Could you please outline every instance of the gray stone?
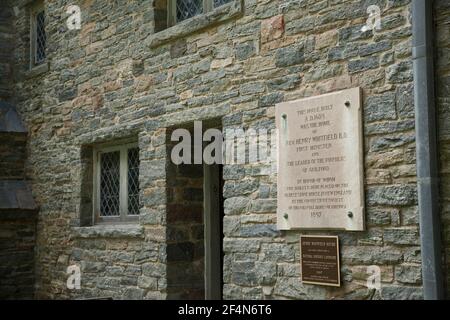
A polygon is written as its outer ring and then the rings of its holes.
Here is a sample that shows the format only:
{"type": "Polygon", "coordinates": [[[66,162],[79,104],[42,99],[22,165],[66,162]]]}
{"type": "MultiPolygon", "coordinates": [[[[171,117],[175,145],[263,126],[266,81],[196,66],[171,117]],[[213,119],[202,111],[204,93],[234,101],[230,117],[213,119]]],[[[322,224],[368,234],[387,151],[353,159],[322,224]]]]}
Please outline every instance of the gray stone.
{"type": "Polygon", "coordinates": [[[248,198],[244,197],[233,197],[231,198],[225,199],[224,204],[224,210],[226,215],[237,215],[242,213],[246,211],[246,210],[249,205],[250,201],[248,198]]]}
{"type": "Polygon", "coordinates": [[[369,187],[367,191],[367,202],[369,206],[378,205],[413,205],[417,203],[417,190],[415,185],[395,185],[393,186],[381,186],[369,187]]]}
{"type": "Polygon", "coordinates": [[[106,267],[106,264],[102,262],[96,262],[82,261],[81,264],[81,271],[86,273],[95,272],[95,273],[104,271],[106,267]]]}
{"type": "Polygon", "coordinates": [[[281,48],[276,51],[275,58],[275,65],[278,67],[286,67],[294,65],[301,64],[304,60],[304,54],[303,49],[299,46],[288,46],[290,47],[281,48]]]}
{"type": "Polygon", "coordinates": [[[276,263],[270,262],[256,262],[255,266],[254,271],[258,276],[260,285],[271,285],[275,283],[276,281],[277,270],[277,266],[276,263]]]}
{"type": "Polygon", "coordinates": [[[291,21],[286,22],[286,33],[287,35],[291,35],[296,34],[301,32],[305,32],[313,29],[315,21],[314,17],[308,16],[307,16],[291,21]]]}
{"type": "Polygon", "coordinates": [[[378,68],[379,66],[379,58],[375,56],[376,57],[372,57],[356,60],[351,60],[348,64],[348,69],[350,74],[356,73],[372,69],[378,68]]]}
{"type": "Polygon", "coordinates": [[[237,44],[236,47],[236,58],[239,60],[244,60],[248,59],[256,54],[256,50],[255,45],[253,41],[248,41],[246,42],[237,44]]]}
{"type": "Polygon", "coordinates": [[[378,96],[372,96],[367,98],[364,110],[364,115],[366,120],[370,122],[374,121],[387,120],[391,120],[396,118],[395,93],[388,93],[378,96]]]}
{"type": "Polygon", "coordinates": [[[264,92],[265,91],[265,87],[264,83],[258,82],[251,82],[249,83],[243,84],[240,88],[240,92],[242,95],[259,94],[264,92]]]}
{"type": "Polygon", "coordinates": [[[127,300],[143,300],[144,290],[136,288],[126,288],[122,296],[122,299],[127,300]]]}
{"type": "Polygon", "coordinates": [[[414,129],[415,125],[415,119],[407,119],[402,121],[395,121],[371,123],[365,126],[365,133],[368,135],[373,135],[382,134],[388,132],[392,133],[399,132],[403,132],[408,131],[414,129]]]}
{"type": "Polygon", "coordinates": [[[258,189],[259,185],[259,181],[252,179],[244,179],[246,180],[236,181],[226,181],[224,185],[223,192],[224,197],[228,198],[233,197],[244,195],[247,195],[254,192],[258,189]]]}
{"type": "Polygon", "coordinates": [[[164,264],[158,263],[146,263],[142,265],[142,271],[143,275],[151,277],[160,277],[164,276],[166,267],[164,264]]]}
{"type": "Polygon", "coordinates": [[[278,230],[277,229],[276,225],[268,224],[246,224],[241,226],[240,231],[240,236],[243,237],[275,237],[279,235],[280,234],[278,230]]]}
{"type": "Polygon", "coordinates": [[[393,65],[388,67],[386,71],[386,76],[387,80],[391,83],[397,84],[401,84],[406,82],[410,82],[413,80],[413,76],[412,63],[408,61],[404,61],[393,65]]]}
{"type": "Polygon", "coordinates": [[[414,97],[413,88],[414,90],[413,84],[406,84],[408,85],[403,85],[398,87],[396,93],[397,108],[399,116],[403,118],[414,118],[414,97]]]}
{"type": "Polygon", "coordinates": [[[143,238],[143,227],[139,225],[97,225],[99,226],[85,227],[73,228],[73,232],[75,237],[84,238],[107,238],[111,237],[133,238],[143,238]]]}
{"type": "Polygon", "coordinates": [[[236,180],[244,178],[245,174],[245,168],[241,165],[225,165],[223,169],[223,178],[226,180],[236,180]]]}
{"type": "Polygon", "coordinates": [[[181,57],[185,54],[187,50],[187,46],[186,41],[185,39],[182,39],[175,42],[175,43],[170,46],[170,55],[172,59],[175,59],[181,57]]]}
{"type": "Polygon", "coordinates": [[[296,253],[293,246],[293,245],[288,244],[274,243],[263,243],[262,246],[261,251],[263,255],[261,261],[280,262],[294,262],[296,253]]]}
{"type": "Polygon", "coordinates": [[[402,253],[399,249],[392,247],[386,247],[370,246],[364,247],[355,246],[351,247],[344,247],[341,249],[342,259],[342,263],[355,264],[375,264],[379,265],[386,264],[394,264],[400,262],[403,256],[402,253]]]}
{"type": "Polygon", "coordinates": [[[139,288],[153,290],[157,290],[158,288],[158,282],[156,278],[144,276],[140,276],[137,281],[137,284],[139,288]]]}
{"type": "Polygon", "coordinates": [[[419,230],[416,228],[390,228],[384,230],[384,241],[387,243],[399,245],[417,245],[420,243],[419,234],[419,230]]]}
{"type": "Polygon", "coordinates": [[[385,210],[381,209],[373,209],[369,208],[367,212],[367,224],[371,226],[386,226],[391,224],[391,222],[392,210],[386,209],[385,210]]]}
{"type": "Polygon", "coordinates": [[[252,239],[228,239],[224,238],[223,248],[224,252],[258,252],[260,247],[260,240],[252,239]]]}
{"type": "Polygon", "coordinates": [[[378,137],[370,141],[370,149],[372,152],[376,152],[387,149],[391,149],[403,146],[407,144],[411,143],[415,141],[415,136],[411,133],[401,133],[399,134],[382,136],[378,137]]]}
{"type": "Polygon", "coordinates": [[[295,299],[303,299],[303,300],[307,298],[304,288],[298,278],[287,278],[281,277],[277,279],[273,294],[277,296],[280,296],[295,299]]]}
{"type": "Polygon", "coordinates": [[[380,41],[380,42],[364,45],[359,48],[359,52],[360,56],[366,56],[381,52],[388,50],[392,48],[392,44],[391,41],[380,41]]]}
{"type": "Polygon", "coordinates": [[[397,282],[408,284],[420,284],[422,281],[422,269],[420,265],[401,265],[395,267],[395,278],[397,282]]]}
{"type": "Polygon", "coordinates": [[[331,62],[347,59],[355,57],[358,55],[358,46],[354,44],[348,44],[348,45],[336,47],[329,50],[328,56],[328,60],[331,62]]]}
{"type": "Polygon", "coordinates": [[[261,97],[258,101],[258,107],[264,107],[273,106],[278,103],[283,101],[284,99],[284,94],[282,93],[277,92],[275,93],[271,93],[267,95],[261,97]]]}
{"type": "Polygon", "coordinates": [[[381,289],[381,295],[382,299],[387,300],[423,300],[422,287],[412,287],[389,285],[383,285],[381,289]]]}
{"type": "Polygon", "coordinates": [[[267,83],[267,84],[269,91],[285,90],[289,90],[293,89],[300,84],[302,80],[300,76],[296,74],[292,74],[294,75],[288,75],[283,77],[272,79],[270,79],[267,83]]]}

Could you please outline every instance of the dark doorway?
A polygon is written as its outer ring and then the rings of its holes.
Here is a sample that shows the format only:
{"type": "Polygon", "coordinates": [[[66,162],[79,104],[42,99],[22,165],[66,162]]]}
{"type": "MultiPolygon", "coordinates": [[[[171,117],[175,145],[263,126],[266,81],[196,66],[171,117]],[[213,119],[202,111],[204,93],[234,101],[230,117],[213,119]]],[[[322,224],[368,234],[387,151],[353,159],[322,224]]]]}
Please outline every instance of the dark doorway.
{"type": "MultiPolygon", "coordinates": [[[[168,299],[184,299],[197,300],[222,298],[223,276],[222,266],[223,262],[223,214],[224,216],[222,193],[223,186],[222,173],[222,164],[185,164],[175,165],[171,160],[172,148],[178,143],[170,141],[173,130],[169,130],[166,143],[168,147],[167,180],[167,287],[168,299]]],[[[188,130],[193,134],[192,127],[183,126],[188,130]]],[[[191,139],[194,147],[195,139],[191,139]]]]}
{"type": "Polygon", "coordinates": [[[204,216],[205,238],[205,298],[209,300],[218,300],[222,298],[223,276],[222,267],[223,269],[223,216],[224,212],[223,208],[222,191],[222,166],[216,164],[212,165],[204,165],[204,216]]]}

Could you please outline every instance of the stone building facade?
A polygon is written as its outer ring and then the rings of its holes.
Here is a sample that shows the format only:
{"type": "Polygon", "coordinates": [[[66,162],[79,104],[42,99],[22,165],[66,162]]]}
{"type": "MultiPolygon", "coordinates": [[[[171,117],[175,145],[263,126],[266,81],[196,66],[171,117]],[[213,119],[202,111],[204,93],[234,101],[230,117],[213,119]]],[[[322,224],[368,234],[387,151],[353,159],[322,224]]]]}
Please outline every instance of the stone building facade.
{"type": "MultiPolygon", "coordinates": [[[[34,297],[58,299],[104,297],[116,299],[200,299],[204,297],[203,170],[193,165],[174,165],[170,160],[171,132],[177,128],[190,128],[197,119],[223,130],[235,128],[275,129],[275,104],[354,87],[362,87],[365,168],[366,232],[279,231],[276,227],[277,189],[276,176],[267,164],[223,165],[221,190],[222,218],[221,296],[225,299],[423,299],[416,165],[416,151],[412,53],[411,0],[233,0],[169,28],[167,24],[169,13],[167,1],[157,0],[70,0],[45,1],[46,61],[38,66],[30,67],[30,9],[35,0],[6,1],[1,3],[0,99],[14,105],[28,131],[24,177],[31,182],[34,199],[39,206],[34,253],[34,297]],[[97,224],[92,220],[95,188],[93,184],[94,150],[105,143],[121,145],[122,141],[137,143],[139,150],[139,217],[132,223],[97,224]],[[339,235],[341,249],[341,288],[331,288],[301,284],[299,236],[309,234],[339,235]],[[81,267],[81,290],[67,289],[67,268],[70,264],[81,267]],[[367,7],[377,5],[381,10],[381,28],[362,31],[368,20],[367,7]],[[381,268],[381,290],[367,288],[368,268],[371,264],[381,268]],[[79,5],[82,19],[80,29],[68,28],[69,5],[79,5]]],[[[448,124],[449,83],[450,3],[444,0],[435,1],[437,74],[441,171],[442,220],[445,269],[450,261],[448,143],[450,139],[448,124]]]]}

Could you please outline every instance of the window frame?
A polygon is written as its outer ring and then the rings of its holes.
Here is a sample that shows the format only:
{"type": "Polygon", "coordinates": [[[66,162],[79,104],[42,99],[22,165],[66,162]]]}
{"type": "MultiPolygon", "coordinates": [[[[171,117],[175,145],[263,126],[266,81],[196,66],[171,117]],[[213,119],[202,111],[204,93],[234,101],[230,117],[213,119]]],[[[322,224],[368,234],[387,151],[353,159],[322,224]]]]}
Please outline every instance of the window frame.
{"type": "MultiPolygon", "coordinates": [[[[217,8],[221,7],[214,7],[214,0],[203,0],[203,11],[202,13],[178,22],[177,20],[176,3],[177,0],[169,0],[167,1],[168,5],[167,13],[168,19],[167,23],[168,27],[170,27],[182,22],[193,18],[200,15],[205,14],[212,11],[216,8],[217,8]]],[[[232,0],[228,2],[231,2],[235,0],[232,0]]]]}
{"type": "Polygon", "coordinates": [[[139,147],[137,142],[127,142],[129,143],[113,144],[106,144],[94,147],[93,151],[93,218],[94,224],[108,224],[121,222],[124,223],[138,222],[140,214],[132,215],[128,215],[128,149],[139,148],[139,147]],[[120,171],[119,184],[119,216],[100,216],[100,198],[101,156],[104,153],[114,152],[119,150],[120,154],[119,173],[120,171]]]}
{"type": "Polygon", "coordinates": [[[44,1],[40,0],[36,0],[30,7],[30,53],[30,69],[43,65],[47,62],[47,51],[46,53],[47,45],[47,36],[45,28],[45,19],[44,22],[44,30],[46,38],[46,44],[44,49],[45,51],[45,57],[42,61],[38,62],[36,61],[37,53],[37,16],[40,12],[44,11],[44,20],[46,16],[46,12],[45,8],[44,1]]]}

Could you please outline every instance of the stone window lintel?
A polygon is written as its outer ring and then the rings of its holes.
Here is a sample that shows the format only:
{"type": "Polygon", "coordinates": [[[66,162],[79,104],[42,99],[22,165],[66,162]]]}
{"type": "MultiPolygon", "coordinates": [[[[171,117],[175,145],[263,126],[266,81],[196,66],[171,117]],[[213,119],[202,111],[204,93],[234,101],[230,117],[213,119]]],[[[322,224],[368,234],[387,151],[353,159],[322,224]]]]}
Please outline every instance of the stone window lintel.
{"type": "Polygon", "coordinates": [[[193,33],[236,17],[242,14],[244,9],[243,2],[242,0],[235,0],[216,8],[209,12],[195,16],[179,23],[164,30],[158,32],[150,36],[147,41],[150,48],[155,48],[161,45],[186,36],[193,33]]]}

